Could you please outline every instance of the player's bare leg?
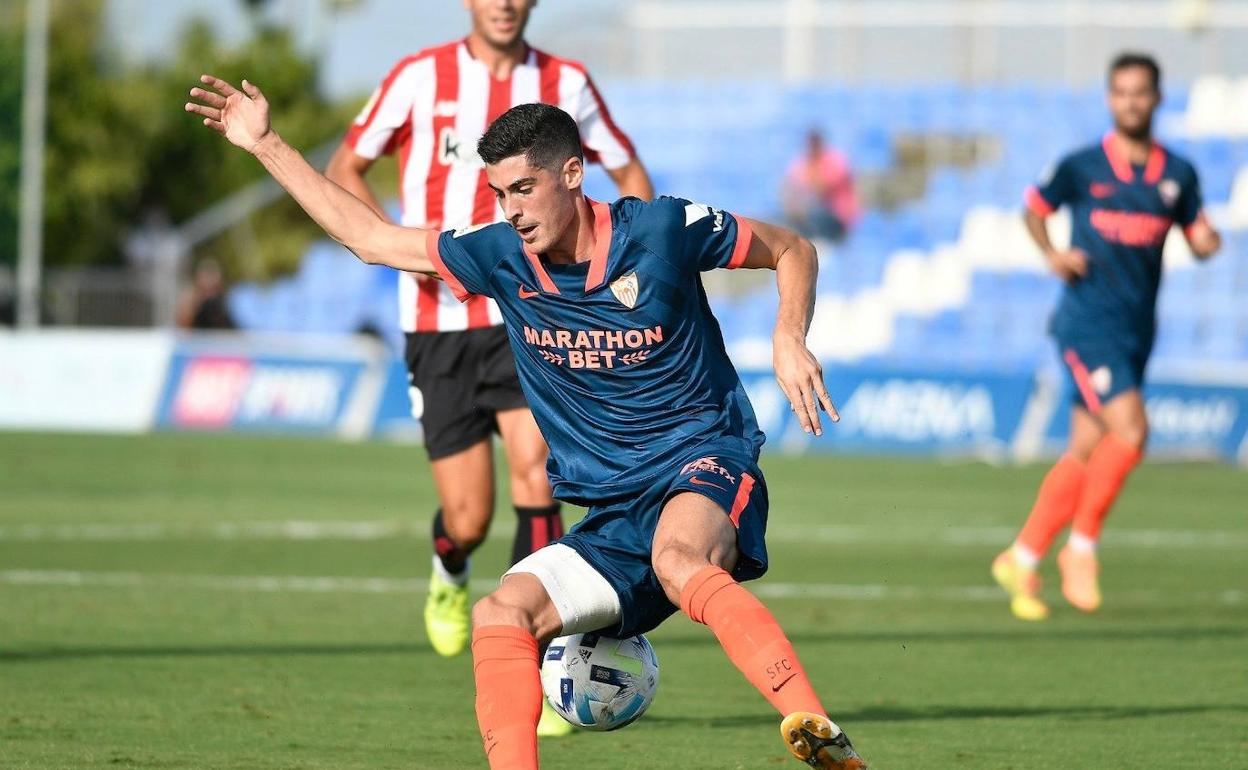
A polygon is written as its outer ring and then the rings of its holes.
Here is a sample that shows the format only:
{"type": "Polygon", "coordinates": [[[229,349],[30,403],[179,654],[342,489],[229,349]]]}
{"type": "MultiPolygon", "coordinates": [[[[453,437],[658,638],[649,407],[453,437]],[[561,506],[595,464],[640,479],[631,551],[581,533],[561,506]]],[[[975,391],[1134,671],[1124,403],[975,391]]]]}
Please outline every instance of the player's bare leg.
{"type": "Polygon", "coordinates": [[[492,770],[534,770],[538,767],[537,728],[544,700],[540,679],[539,649],[557,635],[562,628],[562,620],[540,580],[532,574],[520,573],[507,576],[499,588],[475,604],[472,614],[474,630],[472,648],[476,689],[476,713],[486,755],[492,770]]]}
{"type": "Polygon", "coordinates": [[[1009,596],[1011,612],[1019,619],[1033,621],[1049,617],[1049,608],[1040,597],[1041,582],[1037,568],[1056,535],[1071,523],[1074,518],[1087,476],[1087,463],[1093,451],[1104,435],[1105,429],[1100,420],[1083,407],[1076,405],[1072,410],[1068,449],[1048,473],[1042,483],[1032,510],[1023,528],[1013,544],[994,559],[991,572],[993,577],[1009,596]]]}
{"type": "Polygon", "coordinates": [[[432,471],[441,504],[433,525],[434,556],[430,587],[424,611],[426,630],[433,648],[441,655],[450,657],[460,654],[467,647],[470,631],[470,616],[468,588],[470,555],[486,536],[493,513],[494,499],[493,459],[491,441],[485,440],[454,454],[432,461],[432,471]]]}
{"type": "Polygon", "coordinates": [[[1075,607],[1086,612],[1093,612],[1101,606],[1102,598],[1099,583],[1099,565],[1095,551],[1103,523],[1129,474],[1141,458],[1148,431],[1147,417],[1140,390],[1133,389],[1122,393],[1105,403],[1098,416],[1105,429],[1100,439],[1089,453],[1087,462],[1088,478],[1074,515],[1074,522],[1069,540],[1058,556],[1058,563],[1062,576],[1062,594],[1075,607]]]}
{"type": "MultiPolygon", "coordinates": [[[[496,417],[503,443],[508,466],[511,496],[517,515],[517,526],[512,552],[513,564],[562,536],[563,528],[559,505],[553,498],[545,465],[549,450],[529,409],[513,409],[497,412],[496,417]]],[[[537,729],[538,737],[559,737],[572,734],[574,726],[564,719],[543,699],[541,717],[537,729]]]]}
{"type": "Polygon", "coordinates": [[[669,599],[695,621],[710,626],[729,658],[754,686],[783,715],[782,736],[795,756],[814,767],[842,770],[867,767],[842,731],[828,718],[792,646],[769,609],[728,574],[738,560],[736,532],[725,511],[704,496],[686,492],[673,497],[664,508],[654,538],[652,565],[669,599]]]}
{"type": "Polygon", "coordinates": [[[553,498],[546,467],[549,450],[529,409],[513,409],[497,412],[496,417],[507,460],[512,501],[517,513],[517,529],[513,544],[512,559],[513,564],[563,535],[563,528],[559,505],[553,498]]]}

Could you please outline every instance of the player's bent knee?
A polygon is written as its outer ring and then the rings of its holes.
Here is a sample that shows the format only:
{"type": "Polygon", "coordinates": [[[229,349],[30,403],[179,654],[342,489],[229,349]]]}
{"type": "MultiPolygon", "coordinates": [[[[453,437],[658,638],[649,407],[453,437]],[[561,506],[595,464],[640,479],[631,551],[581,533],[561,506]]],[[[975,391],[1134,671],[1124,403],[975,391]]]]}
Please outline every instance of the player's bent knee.
{"type": "Polygon", "coordinates": [[[549,478],[546,471],[546,455],[532,461],[512,467],[510,472],[512,494],[514,498],[530,500],[544,499],[552,499],[549,478]]]}
{"type": "Polygon", "coordinates": [[[679,606],[681,592],[688,580],[704,568],[712,565],[706,554],[679,542],[670,542],[656,547],[652,555],[652,566],[669,600],[679,606]]]}
{"type": "Polygon", "coordinates": [[[443,525],[451,537],[461,548],[472,549],[479,545],[486,537],[492,518],[492,510],[477,501],[456,501],[444,502],[442,509],[443,525]]]}
{"type": "Polygon", "coordinates": [[[1114,433],[1125,442],[1142,451],[1146,445],[1149,433],[1147,425],[1132,425],[1123,427],[1115,430],[1114,433]]]}
{"type": "Polygon", "coordinates": [[[531,633],[535,631],[532,613],[498,595],[497,591],[477,601],[473,606],[472,617],[473,626],[477,628],[496,625],[505,625],[519,627],[531,633]]]}
{"type": "Polygon", "coordinates": [[[526,574],[510,574],[505,577],[502,586],[474,604],[472,615],[473,627],[478,628],[494,625],[507,625],[523,629],[544,643],[557,636],[562,624],[558,613],[541,583],[535,576],[526,574]]]}

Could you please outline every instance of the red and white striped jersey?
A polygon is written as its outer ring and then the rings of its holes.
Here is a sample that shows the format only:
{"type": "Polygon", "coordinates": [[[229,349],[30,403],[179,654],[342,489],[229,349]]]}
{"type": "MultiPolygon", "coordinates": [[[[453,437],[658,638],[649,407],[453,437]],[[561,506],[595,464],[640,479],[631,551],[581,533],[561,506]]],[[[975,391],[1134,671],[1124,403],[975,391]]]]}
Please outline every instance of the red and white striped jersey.
{"type": "MultiPolygon", "coordinates": [[[[486,66],[471,55],[465,41],[457,41],[422,51],[399,62],[385,78],[344,138],[357,155],[374,159],[385,153],[398,155],[403,225],[452,229],[501,221],[502,214],[476,151],[477,142],[491,122],[512,106],[536,101],[558,106],[574,117],[579,125],[587,160],[601,163],[608,169],[620,168],[635,157],[631,142],[613,122],[598,90],[583,65],[531,49],[526,60],[503,81],[492,77],[486,66]]],[[[399,294],[401,327],[406,332],[460,331],[501,324],[501,315],[493,300],[477,296],[462,305],[440,280],[402,274],[399,294]]]]}

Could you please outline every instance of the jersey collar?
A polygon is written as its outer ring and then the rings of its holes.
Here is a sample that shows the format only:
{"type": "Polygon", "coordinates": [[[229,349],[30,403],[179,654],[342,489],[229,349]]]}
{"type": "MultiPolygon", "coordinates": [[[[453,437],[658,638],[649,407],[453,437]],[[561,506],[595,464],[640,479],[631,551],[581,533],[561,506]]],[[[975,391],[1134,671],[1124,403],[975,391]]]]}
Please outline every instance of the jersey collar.
{"type": "MultiPolygon", "coordinates": [[[[585,199],[594,217],[595,243],[585,284],[584,292],[588,293],[601,286],[606,277],[608,257],[611,243],[612,227],[610,206],[606,203],[598,202],[586,197],[585,199]]],[[[560,295],[559,289],[548,273],[539,255],[525,246],[524,252],[544,292],[560,295]]]]}
{"type": "MultiPolygon", "coordinates": [[[[1130,184],[1135,181],[1135,173],[1115,133],[1111,130],[1104,135],[1102,141],[1102,147],[1108,161],[1116,177],[1123,183],[1130,184]]],[[[1148,184],[1155,184],[1161,179],[1165,163],[1165,151],[1158,143],[1152,142],[1148,158],[1144,171],[1144,181],[1148,184]]]]}

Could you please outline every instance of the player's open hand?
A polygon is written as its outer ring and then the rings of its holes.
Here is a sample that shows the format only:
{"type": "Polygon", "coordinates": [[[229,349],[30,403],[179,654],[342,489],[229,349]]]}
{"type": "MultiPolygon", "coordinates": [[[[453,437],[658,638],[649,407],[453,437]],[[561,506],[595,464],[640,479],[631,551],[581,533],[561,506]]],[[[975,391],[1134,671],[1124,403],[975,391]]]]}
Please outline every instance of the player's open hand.
{"type": "Polygon", "coordinates": [[[186,102],[184,110],[202,116],[204,125],[222,134],[233,144],[254,154],[262,139],[271,134],[268,102],[258,87],[243,79],[241,92],[226,81],[211,75],[202,75],[199,80],[209,88],[194,87],[190,91],[190,96],[198,102],[186,102]]]}
{"type": "Polygon", "coordinates": [[[1221,247],[1221,236],[1212,226],[1203,214],[1187,229],[1187,236],[1190,248],[1197,259],[1204,260],[1213,256],[1221,247]]]}
{"type": "Polygon", "coordinates": [[[815,356],[807,348],[803,339],[796,335],[778,330],[773,338],[773,361],[776,378],[805,432],[822,436],[822,427],[818,413],[820,405],[834,423],[839,421],[839,414],[833,404],[824,382],[822,368],[815,356]]]}
{"type": "Polygon", "coordinates": [[[1088,259],[1085,252],[1077,248],[1065,250],[1057,250],[1049,255],[1049,263],[1054,273],[1065,282],[1073,282],[1086,276],[1088,271],[1088,259]]]}

